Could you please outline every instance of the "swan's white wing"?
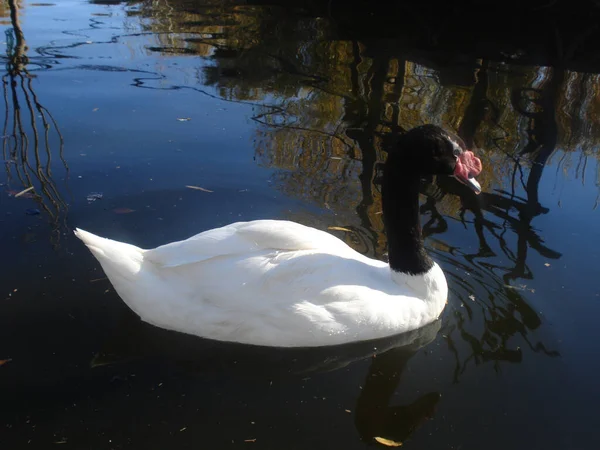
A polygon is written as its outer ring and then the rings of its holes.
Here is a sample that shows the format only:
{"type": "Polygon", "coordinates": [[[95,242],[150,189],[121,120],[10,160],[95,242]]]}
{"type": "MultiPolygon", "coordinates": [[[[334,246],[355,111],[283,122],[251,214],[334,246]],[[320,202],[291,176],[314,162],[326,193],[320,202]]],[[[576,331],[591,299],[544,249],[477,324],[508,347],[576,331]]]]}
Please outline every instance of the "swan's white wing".
{"type": "Polygon", "coordinates": [[[236,224],[202,233],[187,240],[148,250],[94,236],[81,230],[77,233],[98,259],[119,295],[142,319],[160,327],[214,339],[272,346],[319,346],[378,338],[415,329],[434,320],[442,310],[447,296],[447,287],[442,271],[437,265],[424,276],[405,276],[405,280],[390,271],[386,263],[370,259],[358,253],[330,234],[290,222],[278,221],[257,221],[236,224]]]}
{"type": "Polygon", "coordinates": [[[147,251],[144,255],[144,259],[166,268],[204,261],[212,258],[230,255],[247,255],[266,250],[281,250],[285,251],[308,250],[317,250],[339,254],[354,251],[342,241],[328,233],[290,221],[276,220],[259,220],[250,222],[239,222],[220,228],[209,230],[194,236],[186,240],[172,243],[147,251]]]}
{"type": "Polygon", "coordinates": [[[311,250],[288,251],[264,250],[250,255],[224,255],[193,263],[167,267],[145,262],[139,272],[139,281],[118,290],[121,297],[131,299],[131,307],[146,321],[161,327],[220,340],[250,343],[261,345],[294,346],[329,344],[376,338],[416,328],[427,312],[425,302],[411,296],[411,290],[392,282],[386,263],[365,260],[311,250]]]}

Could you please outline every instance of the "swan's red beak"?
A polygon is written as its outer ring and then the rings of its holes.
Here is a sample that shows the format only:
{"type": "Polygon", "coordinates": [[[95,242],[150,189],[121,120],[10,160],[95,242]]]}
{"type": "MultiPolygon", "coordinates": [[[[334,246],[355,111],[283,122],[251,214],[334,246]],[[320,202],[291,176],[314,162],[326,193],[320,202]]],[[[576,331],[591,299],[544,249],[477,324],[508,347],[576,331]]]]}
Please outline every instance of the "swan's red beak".
{"type": "Polygon", "coordinates": [[[481,187],[475,178],[482,170],[482,161],[474,155],[472,151],[463,151],[457,158],[454,174],[455,178],[472,189],[477,194],[481,193],[481,187]]]}

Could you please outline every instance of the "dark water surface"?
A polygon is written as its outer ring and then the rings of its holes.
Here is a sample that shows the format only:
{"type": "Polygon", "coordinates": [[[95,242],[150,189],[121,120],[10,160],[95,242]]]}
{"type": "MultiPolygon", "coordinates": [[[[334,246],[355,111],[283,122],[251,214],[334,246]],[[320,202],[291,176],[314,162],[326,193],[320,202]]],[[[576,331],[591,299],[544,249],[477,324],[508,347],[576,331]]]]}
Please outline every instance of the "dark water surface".
{"type": "Polygon", "coordinates": [[[0,117],[3,170],[0,175],[0,448],[144,449],[257,448],[324,449],[382,447],[374,437],[392,439],[411,449],[598,449],[600,270],[599,172],[600,138],[600,74],[569,64],[537,65],[536,56],[499,50],[483,59],[452,53],[420,52],[400,37],[364,37],[344,30],[332,12],[312,15],[308,9],[219,1],[90,2],[63,0],[50,3],[0,2],[3,96],[0,117]],[[149,248],[234,221],[267,218],[291,219],[332,232],[363,253],[384,259],[385,249],[377,169],[391,135],[423,123],[437,123],[458,131],[477,150],[484,163],[482,196],[476,197],[454,181],[438,179],[422,187],[422,218],[427,247],[446,272],[452,294],[440,322],[409,336],[333,349],[305,350],[264,349],[212,342],[161,330],[140,322],[114,292],[97,263],[70,231],[75,227],[149,248]],[[18,197],[14,195],[32,185],[34,189],[18,197]]]}

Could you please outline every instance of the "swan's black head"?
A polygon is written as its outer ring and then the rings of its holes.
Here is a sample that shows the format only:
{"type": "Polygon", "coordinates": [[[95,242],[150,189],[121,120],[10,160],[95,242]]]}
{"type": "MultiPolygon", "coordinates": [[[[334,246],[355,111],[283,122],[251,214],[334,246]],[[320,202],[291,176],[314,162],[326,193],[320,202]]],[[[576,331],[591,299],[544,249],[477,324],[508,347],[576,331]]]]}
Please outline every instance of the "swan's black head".
{"type": "Polygon", "coordinates": [[[397,148],[389,152],[386,167],[390,176],[399,176],[413,174],[422,176],[437,175],[444,175],[453,176],[479,194],[482,190],[475,178],[482,171],[482,163],[472,152],[468,150],[463,140],[454,134],[435,125],[424,125],[412,129],[398,138],[397,148]]]}

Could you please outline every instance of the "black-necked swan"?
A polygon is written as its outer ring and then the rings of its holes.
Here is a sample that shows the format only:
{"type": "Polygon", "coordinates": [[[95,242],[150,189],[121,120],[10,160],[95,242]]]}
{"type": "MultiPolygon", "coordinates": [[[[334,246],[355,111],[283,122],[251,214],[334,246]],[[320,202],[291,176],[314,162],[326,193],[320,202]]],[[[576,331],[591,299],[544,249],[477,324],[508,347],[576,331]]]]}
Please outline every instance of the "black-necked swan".
{"type": "Polygon", "coordinates": [[[475,178],[481,171],[481,163],[457,136],[435,125],[424,125],[413,129],[400,136],[394,149],[389,152],[382,177],[382,209],[388,244],[389,263],[368,258],[327,232],[285,220],[259,220],[235,223],[149,250],[97,236],[79,229],[74,232],[94,254],[117,292],[127,305],[145,321],[159,327],[216,340],[275,347],[309,347],[335,345],[386,337],[417,329],[438,319],[447,301],[448,287],[443,271],[428,255],[423,245],[419,216],[419,183],[423,175],[452,175],[479,193],[480,187],[475,178]]]}

